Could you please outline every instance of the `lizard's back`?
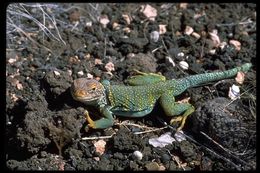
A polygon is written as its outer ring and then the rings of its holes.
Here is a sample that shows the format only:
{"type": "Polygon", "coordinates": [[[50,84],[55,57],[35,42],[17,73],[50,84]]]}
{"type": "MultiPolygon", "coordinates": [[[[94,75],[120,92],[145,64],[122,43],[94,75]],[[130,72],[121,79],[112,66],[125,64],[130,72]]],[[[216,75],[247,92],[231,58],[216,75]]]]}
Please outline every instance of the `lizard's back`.
{"type": "Polygon", "coordinates": [[[151,109],[154,107],[155,103],[162,94],[164,91],[163,86],[166,82],[160,82],[156,84],[137,86],[129,86],[115,85],[111,85],[108,89],[108,99],[112,107],[113,111],[118,111],[118,112],[122,111],[129,112],[138,112],[146,110],[151,109]]]}

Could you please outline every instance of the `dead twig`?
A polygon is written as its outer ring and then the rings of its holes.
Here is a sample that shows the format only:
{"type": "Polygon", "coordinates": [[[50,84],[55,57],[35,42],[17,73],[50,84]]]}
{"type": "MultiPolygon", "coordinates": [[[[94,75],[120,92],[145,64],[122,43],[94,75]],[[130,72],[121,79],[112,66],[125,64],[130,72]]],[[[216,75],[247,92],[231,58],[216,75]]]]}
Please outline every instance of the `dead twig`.
{"type": "MultiPolygon", "coordinates": [[[[20,28],[14,24],[13,23],[9,23],[8,21],[8,25],[10,25],[14,27],[17,31],[18,33],[22,35],[23,34],[24,35],[31,41],[40,47],[42,47],[46,49],[48,51],[52,53],[53,53],[50,49],[40,44],[33,39],[25,32],[20,28]]],[[[12,22],[13,22],[11,18],[8,17],[8,19],[12,22]]]]}
{"type": "Polygon", "coordinates": [[[233,152],[225,148],[221,145],[206,134],[204,132],[200,131],[200,133],[206,137],[206,138],[210,140],[220,148],[227,153],[233,158],[240,162],[241,163],[250,167],[252,166],[250,165],[246,162],[239,158],[234,155],[236,153],[234,152],[233,152]]]}
{"type": "Polygon", "coordinates": [[[150,130],[139,132],[134,132],[135,135],[143,134],[153,132],[162,130],[168,128],[167,126],[165,127],[157,128],[150,130]]]}
{"type": "Polygon", "coordinates": [[[110,136],[106,136],[92,137],[84,137],[80,139],[82,140],[91,140],[104,139],[112,138],[116,133],[111,134],[110,136]]]}
{"type": "MultiPolygon", "coordinates": [[[[237,165],[229,159],[224,157],[225,156],[222,156],[210,149],[204,145],[196,141],[196,140],[189,136],[184,133],[183,134],[184,136],[191,141],[196,144],[200,146],[207,151],[211,153],[218,158],[219,158],[230,164],[236,168],[237,170],[241,170],[241,166],[239,165],[237,165]]],[[[168,127],[172,128],[174,131],[174,128],[170,126],[168,127]]]]}
{"type": "Polygon", "coordinates": [[[142,134],[149,133],[162,130],[168,128],[168,126],[163,127],[159,128],[150,127],[138,125],[139,124],[130,123],[126,121],[125,121],[121,123],[116,123],[116,125],[132,126],[133,126],[143,129],[149,129],[144,131],[138,132],[134,132],[133,134],[137,135],[142,134]]]}

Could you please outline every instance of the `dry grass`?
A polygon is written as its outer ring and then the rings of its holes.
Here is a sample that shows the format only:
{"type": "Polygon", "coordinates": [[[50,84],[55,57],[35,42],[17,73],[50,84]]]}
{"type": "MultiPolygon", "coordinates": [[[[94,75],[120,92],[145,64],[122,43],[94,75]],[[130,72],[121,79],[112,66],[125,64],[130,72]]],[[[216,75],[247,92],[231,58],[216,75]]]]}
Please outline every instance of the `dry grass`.
{"type": "Polygon", "coordinates": [[[13,3],[8,6],[6,13],[7,15],[6,17],[7,49],[22,49],[29,45],[22,44],[27,40],[36,45],[45,47],[47,49],[44,45],[44,41],[47,40],[57,41],[58,44],[66,45],[67,44],[62,33],[65,30],[69,30],[72,32],[85,32],[80,28],[75,30],[76,25],[70,22],[68,16],[70,11],[74,9],[78,9],[80,11],[81,15],[79,23],[84,26],[87,21],[97,22],[102,10],[104,9],[104,4],[87,3],[83,4],[77,4],[75,5],[67,3],[62,4],[38,3],[13,3]]]}

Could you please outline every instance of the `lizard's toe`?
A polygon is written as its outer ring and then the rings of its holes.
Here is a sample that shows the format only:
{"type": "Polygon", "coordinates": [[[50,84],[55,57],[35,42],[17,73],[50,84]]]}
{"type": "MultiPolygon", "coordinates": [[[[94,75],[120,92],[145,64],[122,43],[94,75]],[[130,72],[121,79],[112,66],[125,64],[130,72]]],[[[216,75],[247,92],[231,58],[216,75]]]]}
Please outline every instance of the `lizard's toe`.
{"type": "Polygon", "coordinates": [[[181,122],[183,118],[182,116],[179,116],[172,118],[170,122],[171,125],[173,125],[177,123],[177,122],[181,122]]]}
{"type": "Polygon", "coordinates": [[[88,111],[84,111],[84,112],[86,119],[87,123],[88,121],[88,127],[93,128],[95,129],[96,127],[95,123],[90,117],[88,111]]]}
{"type": "Polygon", "coordinates": [[[177,132],[181,130],[184,126],[186,119],[186,117],[184,116],[177,116],[179,117],[172,118],[170,122],[171,125],[174,125],[179,122],[182,123],[180,125],[176,130],[177,132]]]}

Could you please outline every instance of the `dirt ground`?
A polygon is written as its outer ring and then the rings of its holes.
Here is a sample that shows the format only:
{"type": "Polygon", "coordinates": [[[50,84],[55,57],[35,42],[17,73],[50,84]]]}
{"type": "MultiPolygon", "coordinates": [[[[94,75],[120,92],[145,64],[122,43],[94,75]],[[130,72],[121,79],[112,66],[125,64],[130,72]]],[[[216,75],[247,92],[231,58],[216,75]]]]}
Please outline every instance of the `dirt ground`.
{"type": "Polygon", "coordinates": [[[6,82],[6,139],[5,143],[6,159],[6,169],[11,170],[256,170],[256,71],[256,5],[250,3],[208,4],[164,3],[136,4],[118,3],[102,4],[73,4],[10,4],[7,9],[6,82]],[[74,100],[70,94],[69,89],[73,80],[80,77],[94,78],[98,80],[107,79],[113,84],[125,84],[125,80],[134,74],[134,69],[146,72],[160,73],[168,79],[176,79],[195,74],[230,69],[250,61],[254,66],[246,74],[243,84],[238,84],[234,78],[215,82],[211,82],[207,85],[191,88],[175,99],[180,100],[187,99],[194,105],[196,110],[187,120],[182,134],[175,134],[175,127],[164,125],[171,119],[164,114],[161,106],[156,106],[152,113],[142,118],[128,118],[116,117],[116,122],[114,126],[103,130],[88,129],[83,115],[84,109],[88,109],[92,117],[100,115],[96,110],[74,100]],[[151,145],[151,139],[159,137],[166,134],[177,139],[165,146],[157,147],[151,145]],[[229,97],[229,88],[234,84],[240,86],[240,98],[232,101],[229,97]]]}

